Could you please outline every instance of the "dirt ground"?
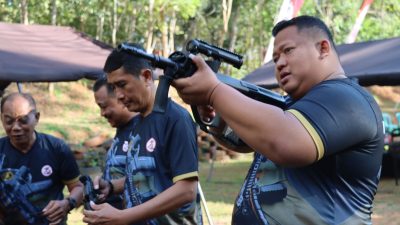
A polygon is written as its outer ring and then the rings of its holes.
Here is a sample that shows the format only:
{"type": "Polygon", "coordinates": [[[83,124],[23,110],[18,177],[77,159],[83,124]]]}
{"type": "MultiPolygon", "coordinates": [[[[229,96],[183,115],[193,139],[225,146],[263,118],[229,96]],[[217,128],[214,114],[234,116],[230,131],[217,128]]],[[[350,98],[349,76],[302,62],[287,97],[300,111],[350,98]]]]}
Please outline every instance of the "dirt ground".
{"type": "Polygon", "coordinates": [[[378,188],[378,191],[375,197],[373,212],[372,217],[373,224],[380,225],[400,225],[400,179],[398,187],[397,185],[396,187],[394,178],[381,178],[378,188]]]}

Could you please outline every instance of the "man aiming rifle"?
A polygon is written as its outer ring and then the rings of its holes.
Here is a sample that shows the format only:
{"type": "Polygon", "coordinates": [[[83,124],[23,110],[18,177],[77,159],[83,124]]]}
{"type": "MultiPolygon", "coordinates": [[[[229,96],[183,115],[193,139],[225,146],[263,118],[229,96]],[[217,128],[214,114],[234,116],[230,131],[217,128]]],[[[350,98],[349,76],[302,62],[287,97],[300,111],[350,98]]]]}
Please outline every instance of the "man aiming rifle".
{"type": "Polygon", "coordinates": [[[172,84],[186,103],[200,106],[203,121],[212,121],[216,112],[226,123],[248,146],[256,152],[254,160],[236,202],[232,218],[232,224],[258,224],[371,224],[372,204],[379,180],[383,147],[383,129],[381,112],[373,97],[351,79],[347,78],[340,63],[330,31],[320,19],[309,16],[301,16],[277,24],[272,31],[275,38],[273,58],[275,65],[275,74],[281,88],[290,96],[291,102],[285,109],[257,101],[246,96],[220,81],[201,57],[193,55],[192,59],[198,69],[191,77],[174,80],[172,84]]]}

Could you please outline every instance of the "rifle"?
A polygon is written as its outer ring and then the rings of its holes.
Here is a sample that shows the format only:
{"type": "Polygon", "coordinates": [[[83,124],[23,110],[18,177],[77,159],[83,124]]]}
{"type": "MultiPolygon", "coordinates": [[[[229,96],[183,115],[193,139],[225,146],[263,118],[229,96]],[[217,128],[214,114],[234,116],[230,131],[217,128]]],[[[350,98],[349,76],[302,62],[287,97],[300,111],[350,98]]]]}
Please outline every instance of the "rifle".
{"type": "Polygon", "coordinates": [[[6,211],[18,212],[28,224],[48,224],[47,219],[41,215],[41,211],[30,202],[29,203],[28,197],[37,190],[41,189],[45,186],[51,185],[51,181],[38,182],[34,184],[31,183],[31,179],[28,167],[23,166],[18,169],[4,169],[0,171],[0,202],[6,211]]]}
{"type": "MultiPolygon", "coordinates": [[[[218,79],[222,82],[234,88],[249,97],[258,101],[269,104],[274,105],[283,109],[287,107],[288,103],[286,98],[278,94],[267,89],[262,88],[250,83],[240,80],[218,73],[219,68],[222,62],[226,62],[239,70],[243,62],[243,57],[227,50],[220,48],[197,39],[193,39],[187,43],[186,48],[187,52],[176,51],[167,58],[160,56],[151,54],[146,52],[141,49],[124,43],[119,45],[117,49],[142,58],[149,60],[154,67],[164,69],[164,75],[159,77],[159,84],[157,89],[153,111],[163,113],[165,112],[168,96],[169,88],[172,80],[192,76],[197,69],[195,65],[189,57],[189,53],[194,54],[200,53],[211,58],[210,60],[206,60],[206,62],[216,74],[218,79]]],[[[195,121],[203,131],[215,135],[210,129],[210,127],[219,127],[220,123],[219,115],[210,122],[206,122],[201,119],[196,106],[191,106],[195,121]]],[[[242,145],[244,144],[229,127],[225,127],[223,136],[217,135],[223,138],[231,144],[236,145],[242,145]]]]}
{"type": "MultiPolygon", "coordinates": [[[[124,43],[119,45],[117,49],[139,57],[145,58],[151,62],[154,67],[164,69],[164,75],[159,77],[159,83],[157,89],[153,111],[163,113],[164,114],[168,98],[168,93],[171,82],[175,79],[192,76],[197,69],[195,65],[189,57],[187,52],[176,51],[167,58],[161,56],[150,54],[139,48],[124,43]]],[[[193,54],[202,53],[214,59],[206,62],[217,72],[222,61],[226,62],[239,69],[243,63],[242,56],[236,54],[220,48],[208,44],[199,40],[192,40],[187,44],[187,48],[190,48],[189,52],[193,54]]]]}
{"type": "Polygon", "coordinates": [[[99,191],[94,189],[93,181],[92,181],[91,177],[87,175],[84,175],[79,178],[80,182],[84,184],[84,198],[83,200],[84,204],[84,208],[87,210],[93,210],[90,205],[90,201],[92,201],[97,204],[98,202],[97,196],[99,193],[97,192],[99,191]]]}

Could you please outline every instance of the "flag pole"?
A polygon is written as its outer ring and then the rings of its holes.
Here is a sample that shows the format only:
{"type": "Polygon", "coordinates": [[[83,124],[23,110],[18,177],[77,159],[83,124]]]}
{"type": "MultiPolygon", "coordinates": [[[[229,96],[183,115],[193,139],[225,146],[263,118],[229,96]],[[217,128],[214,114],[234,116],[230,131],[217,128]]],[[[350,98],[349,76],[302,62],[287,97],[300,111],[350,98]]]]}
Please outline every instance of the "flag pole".
{"type": "Polygon", "coordinates": [[[373,2],[373,0],[364,0],[359,10],[357,18],[355,23],[351,31],[347,37],[346,39],[346,43],[354,43],[358,34],[358,33],[361,28],[363,22],[365,18],[370,6],[373,2]]]}
{"type": "MultiPolygon", "coordinates": [[[[296,16],[302,6],[304,2],[304,0],[283,0],[283,1],[278,14],[274,22],[274,25],[283,20],[288,20],[296,16]]],[[[263,64],[264,64],[272,60],[274,37],[271,36],[271,38],[268,46],[267,51],[264,57],[263,64]]]]}

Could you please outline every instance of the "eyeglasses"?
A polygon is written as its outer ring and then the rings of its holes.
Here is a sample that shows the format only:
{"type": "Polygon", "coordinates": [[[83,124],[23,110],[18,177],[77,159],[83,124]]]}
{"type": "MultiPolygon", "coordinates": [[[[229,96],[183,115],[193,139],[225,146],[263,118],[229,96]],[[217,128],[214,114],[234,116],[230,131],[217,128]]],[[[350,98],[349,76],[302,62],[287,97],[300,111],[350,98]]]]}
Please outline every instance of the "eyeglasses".
{"type": "Polygon", "coordinates": [[[32,119],[33,118],[29,115],[36,115],[37,113],[35,109],[33,109],[25,115],[19,116],[15,118],[11,117],[7,115],[4,116],[4,124],[8,126],[12,126],[15,122],[17,122],[22,126],[24,126],[29,125],[32,119]]]}

